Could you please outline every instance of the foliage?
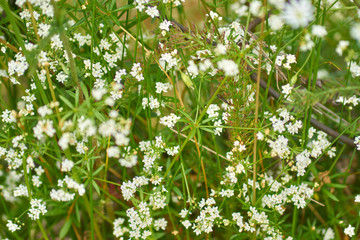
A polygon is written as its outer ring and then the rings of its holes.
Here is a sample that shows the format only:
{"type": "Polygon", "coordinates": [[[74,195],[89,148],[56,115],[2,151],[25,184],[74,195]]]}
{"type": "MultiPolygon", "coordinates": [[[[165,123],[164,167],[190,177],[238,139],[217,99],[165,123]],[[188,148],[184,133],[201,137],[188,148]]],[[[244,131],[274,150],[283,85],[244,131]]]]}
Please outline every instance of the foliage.
{"type": "Polygon", "coordinates": [[[360,10],[356,2],[316,0],[222,1],[136,0],[100,1],[1,0],[0,75],[1,79],[0,186],[0,239],[65,239],[274,239],[359,239],[358,153],[360,149],[359,124],[359,76],[360,10]]]}

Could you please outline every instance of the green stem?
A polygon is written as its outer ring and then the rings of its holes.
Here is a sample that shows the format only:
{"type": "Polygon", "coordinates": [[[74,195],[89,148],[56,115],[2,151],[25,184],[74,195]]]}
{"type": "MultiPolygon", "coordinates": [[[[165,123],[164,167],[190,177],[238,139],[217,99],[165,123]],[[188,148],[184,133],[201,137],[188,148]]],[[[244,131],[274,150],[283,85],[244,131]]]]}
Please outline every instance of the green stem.
{"type": "Polygon", "coordinates": [[[209,101],[205,108],[200,115],[198,119],[194,125],[195,126],[189,134],[183,143],[179,151],[174,157],[170,165],[164,175],[164,180],[165,178],[171,169],[175,162],[178,158],[188,141],[192,138],[195,133],[196,129],[197,129],[198,125],[206,113],[207,110],[216,97],[222,86],[225,82],[227,78],[226,76],[222,81],[213,95],[209,101]]]}
{"type": "MultiPolygon", "coordinates": [[[[27,187],[29,199],[31,202],[32,197],[30,184],[27,172],[27,164],[25,158],[23,158],[23,169],[25,181],[27,187]]],[[[39,219],[37,219],[37,223],[39,227],[40,231],[41,231],[44,238],[44,239],[49,240],[43,227],[39,219]]]]}
{"type": "Polygon", "coordinates": [[[92,159],[91,157],[88,161],[90,162],[90,180],[89,184],[90,190],[90,200],[89,198],[90,206],[90,215],[91,233],[91,239],[94,240],[94,215],[92,209],[94,209],[93,206],[93,188],[92,184],[93,180],[93,164],[92,159]]]}

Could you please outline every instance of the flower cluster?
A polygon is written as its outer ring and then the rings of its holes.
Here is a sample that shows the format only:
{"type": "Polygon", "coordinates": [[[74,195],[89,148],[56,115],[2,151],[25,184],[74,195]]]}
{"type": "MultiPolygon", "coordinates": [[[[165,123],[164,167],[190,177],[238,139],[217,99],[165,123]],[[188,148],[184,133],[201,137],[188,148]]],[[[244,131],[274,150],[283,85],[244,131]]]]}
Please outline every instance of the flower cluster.
{"type": "Polygon", "coordinates": [[[33,220],[39,219],[40,218],[40,214],[43,215],[47,212],[46,206],[44,202],[43,204],[43,200],[39,199],[32,199],[30,202],[30,208],[28,213],[29,217],[33,220]]]}

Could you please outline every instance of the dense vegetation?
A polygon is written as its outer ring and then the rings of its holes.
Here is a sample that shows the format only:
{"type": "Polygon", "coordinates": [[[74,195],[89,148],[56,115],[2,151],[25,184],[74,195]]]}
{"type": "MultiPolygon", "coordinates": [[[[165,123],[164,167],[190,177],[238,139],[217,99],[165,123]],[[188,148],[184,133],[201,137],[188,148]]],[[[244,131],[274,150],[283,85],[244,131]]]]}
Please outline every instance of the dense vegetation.
{"type": "Polygon", "coordinates": [[[360,43],[360,6],[356,1],[320,0],[234,0],[217,1],[151,0],[21,0],[11,1],[1,0],[0,35],[0,126],[0,239],[301,239],[359,239],[360,189],[359,185],[360,115],[359,109],[360,71],[359,53],[360,43]]]}

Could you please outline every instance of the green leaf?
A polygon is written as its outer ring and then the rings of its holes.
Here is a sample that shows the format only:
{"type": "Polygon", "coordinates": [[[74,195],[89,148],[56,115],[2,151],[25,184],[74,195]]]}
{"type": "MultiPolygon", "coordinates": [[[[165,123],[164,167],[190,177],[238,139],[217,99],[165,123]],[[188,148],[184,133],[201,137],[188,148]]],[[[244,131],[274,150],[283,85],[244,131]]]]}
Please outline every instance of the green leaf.
{"type": "Polygon", "coordinates": [[[80,89],[76,88],[75,101],[75,106],[78,107],[79,101],[79,90],[80,89]]]}
{"type": "Polygon", "coordinates": [[[70,229],[72,221],[71,217],[69,220],[65,222],[65,223],[62,227],[60,231],[59,237],[61,238],[59,239],[63,239],[66,235],[70,229]]]}
{"type": "Polygon", "coordinates": [[[174,186],[173,185],[172,191],[173,189],[175,193],[182,198],[183,198],[183,194],[181,192],[178,187],[174,186]]]}
{"type": "Polygon", "coordinates": [[[135,116],[139,115],[142,110],[143,109],[141,105],[139,105],[136,110],[135,112],[135,116]]]}
{"type": "Polygon", "coordinates": [[[197,133],[198,139],[197,140],[200,145],[202,140],[202,135],[200,130],[201,129],[197,128],[197,133]]]}
{"type": "Polygon", "coordinates": [[[70,27],[70,32],[74,31],[75,30],[81,26],[82,25],[86,24],[86,19],[84,18],[79,19],[78,22],[77,20],[75,24],[70,27]]]}
{"type": "Polygon", "coordinates": [[[78,201],[75,206],[75,209],[76,221],[78,227],[81,221],[80,210],[79,211],[78,201]]]}
{"type": "Polygon", "coordinates": [[[60,208],[54,208],[52,211],[48,211],[46,214],[46,216],[54,216],[63,215],[67,214],[67,211],[63,209],[65,208],[60,207],[62,208],[58,207],[60,208]]]}
{"type": "Polygon", "coordinates": [[[72,109],[74,109],[74,107],[70,101],[63,96],[61,95],[59,96],[62,101],[69,107],[72,109]]]}
{"type": "Polygon", "coordinates": [[[63,117],[62,115],[62,119],[65,120],[70,117],[73,113],[74,112],[67,112],[63,117]]]}
{"type": "Polygon", "coordinates": [[[162,238],[166,235],[165,234],[164,232],[160,232],[158,233],[154,233],[151,235],[155,238],[153,239],[164,239],[162,238]]]}
{"type": "MultiPolygon", "coordinates": [[[[173,181],[176,181],[180,179],[183,175],[184,174],[180,173],[179,174],[175,176],[173,181]]],[[[186,176],[189,172],[190,174],[191,169],[187,169],[186,171],[185,169],[185,174],[186,176]]]]}
{"type": "Polygon", "coordinates": [[[125,10],[131,9],[135,7],[134,5],[127,5],[116,9],[110,12],[116,13],[115,12],[123,11],[127,11],[125,10]]]}
{"type": "Polygon", "coordinates": [[[102,122],[105,122],[106,121],[105,117],[101,114],[100,113],[100,112],[95,109],[93,109],[94,116],[99,120],[102,122]]]}
{"type": "Polygon", "coordinates": [[[118,18],[112,15],[110,15],[110,17],[114,22],[116,25],[121,25],[120,21],[117,19],[118,18]]]}
{"type": "Polygon", "coordinates": [[[325,188],[322,188],[322,190],[326,196],[327,196],[331,199],[338,202],[339,200],[339,199],[325,188]]]}
{"type": "Polygon", "coordinates": [[[187,119],[193,123],[194,123],[194,120],[185,112],[180,109],[177,110],[184,115],[187,119]]]}
{"type": "Polygon", "coordinates": [[[95,181],[92,181],[92,184],[94,187],[99,196],[100,196],[100,191],[99,187],[95,181]]]}
{"type": "Polygon", "coordinates": [[[96,169],[97,170],[93,172],[93,176],[95,176],[100,173],[100,172],[104,167],[106,165],[101,165],[100,167],[96,169]]]}
{"type": "Polygon", "coordinates": [[[89,99],[89,94],[87,89],[84,83],[81,81],[80,84],[80,86],[84,95],[86,99],[89,99]]]}
{"type": "Polygon", "coordinates": [[[213,118],[209,118],[202,121],[201,123],[204,124],[208,122],[216,119],[218,117],[211,117],[213,118]]]}
{"type": "Polygon", "coordinates": [[[196,132],[196,128],[193,128],[189,135],[190,136],[189,139],[192,139],[194,136],[196,132]]]}
{"type": "Polygon", "coordinates": [[[329,183],[325,184],[325,185],[330,187],[343,189],[346,188],[346,185],[341,184],[337,183],[329,183]]]}
{"type": "Polygon", "coordinates": [[[204,127],[201,127],[200,129],[211,133],[215,133],[214,132],[212,129],[204,127]]]}
{"type": "Polygon", "coordinates": [[[186,126],[182,129],[181,130],[180,132],[184,132],[190,128],[195,126],[189,125],[188,125],[186,126]]]}

